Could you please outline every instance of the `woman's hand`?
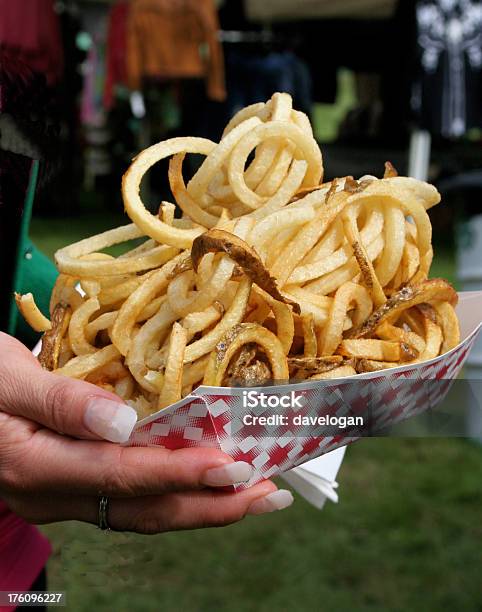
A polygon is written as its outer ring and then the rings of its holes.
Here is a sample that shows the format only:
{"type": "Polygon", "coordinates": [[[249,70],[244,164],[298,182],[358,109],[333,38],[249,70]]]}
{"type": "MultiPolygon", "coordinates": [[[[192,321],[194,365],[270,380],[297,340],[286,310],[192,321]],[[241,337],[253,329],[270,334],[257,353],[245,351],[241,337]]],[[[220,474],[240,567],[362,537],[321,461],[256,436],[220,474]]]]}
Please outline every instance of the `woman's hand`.
{"type": "Polygon", "coordinates": [[[289,506],[293,500],[290,491],[278,490],[272,482],[265,481],[236,494],[212,491],[209,487],[227,485],[250,479],[252,468],[245,462],[236,462],[219,450],[207,448],[191,448],[172,451],[160,448],[123,447],[104,440],[119,442],[127,441],[136,421],[136,412],[114,395],[84,381],[73,380],[44,371],[26,347],[11,337],[0,332],[0,495],[14,512],[35,524],[74,519],[97,524],[99,495],[110,497],[108,521],[112,529],[151,533],[171,530],[224,525],[238,521],[248,514],[260,514],[289,506]]]}

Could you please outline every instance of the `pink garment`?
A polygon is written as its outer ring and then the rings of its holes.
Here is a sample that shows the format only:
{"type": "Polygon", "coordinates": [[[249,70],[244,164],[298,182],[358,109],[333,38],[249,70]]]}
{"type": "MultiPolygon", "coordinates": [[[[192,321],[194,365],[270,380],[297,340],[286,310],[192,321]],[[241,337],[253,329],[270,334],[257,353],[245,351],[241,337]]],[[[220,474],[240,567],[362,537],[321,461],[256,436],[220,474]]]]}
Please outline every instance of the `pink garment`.
{"type": "Polygon", "coordinates": [[[106,71],[106,77],[104,93],[104,106],[108,111],[112,108],[114,101],[114,89],[117,84],[126,86],[127,80],[126,52],[127,40],[127,23],[129,8],[129,3],[125,0],[119,0],[116,4],[112,6],[109,17],[107,44],[106,71]]]}
{"type": "MultiPolygon", "coordinates": [[[[13,590],[28,590],[35,580],[46,563],[51,553],[51,546],[47,539],[34,527],[15,515],[9,510],[4,502],[0,500],[0,591],[13,590]]],[[[15,606],[8,607],[0,606],[0,612],[8,612],[15,609],[15,606]]]]}
{"type": "Polygon", "coordinates": [[[0,0],[0,46],[8,51],[35,71],[44,74],[49,85],[53,85],[59,81],[63,73],[63,50],[59,20],[53,6],[53,0],[24,0],[20,1],[0,0]]]}

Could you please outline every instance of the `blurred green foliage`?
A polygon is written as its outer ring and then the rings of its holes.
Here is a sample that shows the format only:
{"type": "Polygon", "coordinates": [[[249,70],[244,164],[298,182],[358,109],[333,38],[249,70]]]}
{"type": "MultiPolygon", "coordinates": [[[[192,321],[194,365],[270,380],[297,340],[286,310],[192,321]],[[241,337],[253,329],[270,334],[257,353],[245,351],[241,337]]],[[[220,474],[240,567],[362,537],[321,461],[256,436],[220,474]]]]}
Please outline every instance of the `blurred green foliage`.
{"type": "Polygon", "coordinates": [[[334,104],[325,104],[317,103],[313,105],[313,126],[314,134],[318,142],[323,143],[328,143],[333,142],[337,138],[340,125],[345,117],[347,112],[356,106],[357,100],[355,77],[354,73],[347,69],[343,68],[337,72],[337,95],[334,104]]]}

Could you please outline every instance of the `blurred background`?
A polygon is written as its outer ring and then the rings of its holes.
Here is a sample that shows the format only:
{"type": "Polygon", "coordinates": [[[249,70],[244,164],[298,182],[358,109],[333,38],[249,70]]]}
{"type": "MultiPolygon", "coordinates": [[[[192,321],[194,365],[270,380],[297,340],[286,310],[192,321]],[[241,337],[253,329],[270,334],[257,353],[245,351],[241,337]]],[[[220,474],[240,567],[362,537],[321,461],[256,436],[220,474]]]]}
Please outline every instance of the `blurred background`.
{"type": "MultiPolygon", "coordinates": [[[[482,287],[482,2],[472,0],[91,0],[0,0],[0,42],[2,86],[0,93],[0,161],[2,170],[14,167],[19,181],[3,185],[10,198],[23,204],[23,219],[12,217],[0,231],[0,256],[12,287],[32,289],[36,269],[45,269],[57,248],[125,222],[120,192],[120,179],[136,152],[164,138],[190,134],[218,140],[226,122],[240,107],[268,99],[276,90],[291,93],[295,107],[309,114],[324,157],[325,177],[383,175],[384,162],[390,160],[400,173],[433,182],[442,193],[443,205],[431,210],[436,254],[431,276],[444,276],[462,290],[482,287]],[[16,269],[10,243],[16,233],[22,234],[20,258],[25,270],[16,269]]],[[[349,448],[339,476],[340,503],[318,511],[299,498],[292,509],[221,530],[170,534],[149,538],[114,533],[106,536],[87,526],[63,524],[44,528],[56,548],[49,566],[50,588],[68,591],[69,605],[76,610],[148,610],[184,608],[198,610],[312,610],[482,610],[480,579],[482,564],[482,448],[474,439],[366,440],[349,448]]],[[[156,209],[162,199],[171,199],[162,162],[150,172],[143,197],[156,209]]],[[[17,321],[8,303],[0,308],[0,328],[8,328],[31,345],[36,341],[17,321]]],[[[468,366],[468,376],[482,377],[482,347],[479,343],[468,366]]]]}

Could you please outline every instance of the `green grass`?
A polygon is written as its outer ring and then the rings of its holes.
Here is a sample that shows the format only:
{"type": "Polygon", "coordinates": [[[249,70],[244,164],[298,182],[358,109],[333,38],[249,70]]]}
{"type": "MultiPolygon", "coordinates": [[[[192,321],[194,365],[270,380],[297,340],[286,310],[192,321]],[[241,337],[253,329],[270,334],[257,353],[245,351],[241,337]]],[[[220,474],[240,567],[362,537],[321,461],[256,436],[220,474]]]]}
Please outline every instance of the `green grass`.
{"type": "Polygon", "coordinates": [[[69,609],[80,611],[216,610],[229,612],[282,610],[403,611],[422,610],[426,612],[450,609],[474,612],[482,610],[482,594],[480,585],[482,525],[480,518],[482,503],[482,450],[463,440],[425,440],[373,439],[359,442],[348,449],[346,460],[339,475],[340,504],[328,503],[321,513],[298,497],[290,509],[260,517],[252,517],[239,524],[216,530],[171,533],[148,537],[126,534],[103,534],[92,527],[74,523],[54,525],[42,528],[53,540],[55,553],[49,565],[50,588],[68,591],[69,609]]]}
{"type": "MultiPolygon", "coordinates": [[[[73,217],[63,217],[48,218],[34,217],[31,222],[30,235],[32,240],[38,248],[51,258],[57,250],[67,245],[82,239],[118,226],[128,224],[130,221],[126,214],[100,211],[88,211],[73,217]]],[[[105,251],[114,255],[119,254],[126,246],[114,247],[105,251]]]]}
{"type": "Polygon", "coordinates": [[[439,246],[438,248],[435,244],[434,249],[434,257],[430,272],[430,276],[433,278],[441,277],[446,279],[453,284],[457,288],[458,285],[456,277],[456,272],[455,257],[453,251],[446,250],[439,246]]]}

